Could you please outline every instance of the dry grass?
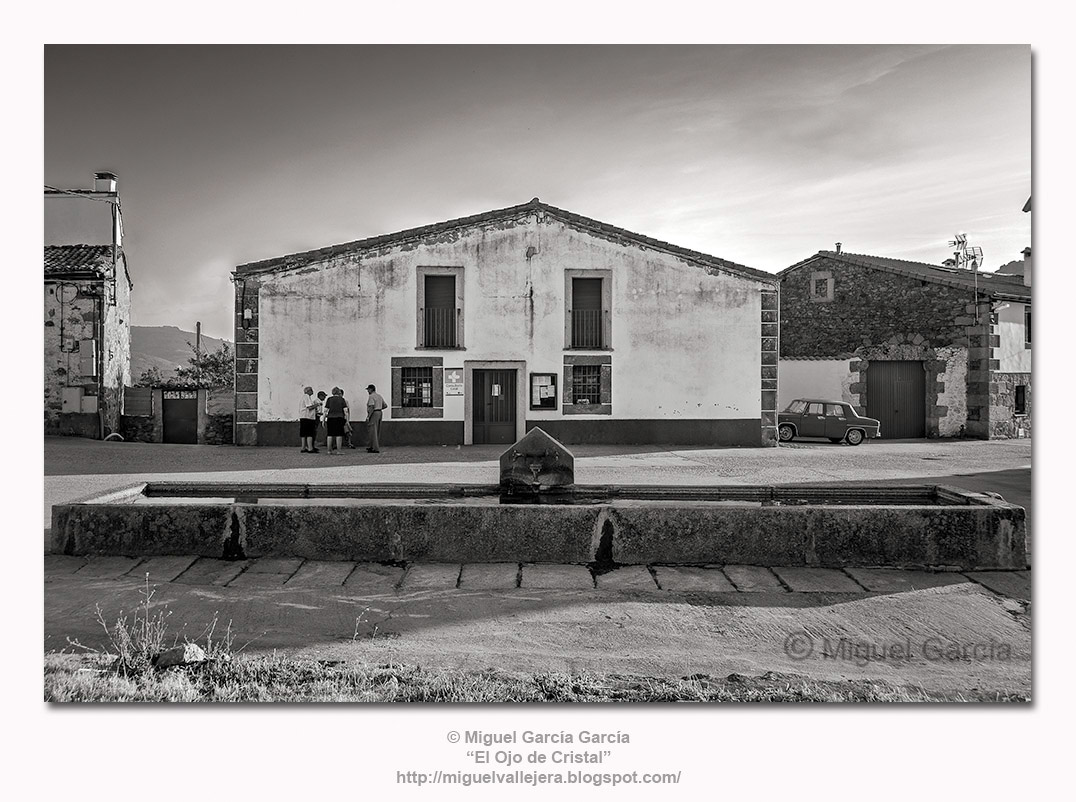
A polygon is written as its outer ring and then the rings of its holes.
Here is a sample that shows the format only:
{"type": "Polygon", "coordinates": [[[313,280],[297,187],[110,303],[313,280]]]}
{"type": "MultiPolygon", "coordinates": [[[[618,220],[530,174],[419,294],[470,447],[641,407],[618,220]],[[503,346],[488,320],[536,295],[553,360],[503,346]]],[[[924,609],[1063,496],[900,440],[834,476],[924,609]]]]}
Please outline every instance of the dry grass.
{"type": "Polygon", "coordinates": [[[47,654],[44,669],[45,701],[58,702],[440,702],[592,703],[602,702],[1029,702],[1023,694],[939,693],[866,681],[826,682],[770,673],[757,677],[696,677],[677,679],[618,675],[550,673],[520,674],[492,671],[429,670],[411,666],[376,666],[296,660],[278,656],[218,658],[199,665],[161,671],[150,668],[140,673],[118,671],[115,658],[93,655],[47,654]]]}

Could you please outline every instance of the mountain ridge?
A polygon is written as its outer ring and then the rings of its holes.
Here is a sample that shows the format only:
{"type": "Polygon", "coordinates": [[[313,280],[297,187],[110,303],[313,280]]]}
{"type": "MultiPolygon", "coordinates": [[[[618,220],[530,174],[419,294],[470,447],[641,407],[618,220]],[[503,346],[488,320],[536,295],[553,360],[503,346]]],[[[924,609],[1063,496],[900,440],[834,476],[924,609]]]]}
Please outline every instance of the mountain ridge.
{"type": "MultiPolygon", "coordinates": [[[[191,346],[195,341],[196,333],[183,330],[175,326],[132,326],[130,353],[132,383],[137,382],[144,372],[152,367],[156,367],[164,377],[168,377],[178,368],[187,366],[193,354],[191,346]]],[[[203,334],[201,340],[203,352],[215,352],[226,342],[231,345],[230,341],[212,337],[203,334]]]]}

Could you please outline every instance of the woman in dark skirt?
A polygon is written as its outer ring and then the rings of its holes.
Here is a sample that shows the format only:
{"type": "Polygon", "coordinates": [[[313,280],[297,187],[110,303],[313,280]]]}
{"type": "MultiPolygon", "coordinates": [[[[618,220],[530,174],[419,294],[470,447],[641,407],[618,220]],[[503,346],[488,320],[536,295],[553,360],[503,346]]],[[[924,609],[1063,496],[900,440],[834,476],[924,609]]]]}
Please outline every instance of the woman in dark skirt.
{"type": "Polygon", "coordinates": [[[334,387],[331,394],[325,401],[324,410],[327,435],[327,445],[329,454],[339,453],[342,448],[345,426],[349,423],[350,417],[348,404],[340,387],[334,387]]]}

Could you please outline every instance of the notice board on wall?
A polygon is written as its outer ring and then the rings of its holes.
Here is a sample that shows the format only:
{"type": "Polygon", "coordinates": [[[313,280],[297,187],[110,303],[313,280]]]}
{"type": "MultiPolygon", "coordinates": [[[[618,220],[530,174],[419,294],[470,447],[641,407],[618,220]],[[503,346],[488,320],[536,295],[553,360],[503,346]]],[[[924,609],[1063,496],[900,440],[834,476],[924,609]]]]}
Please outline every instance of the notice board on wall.
{"type": "Polygon", "coordinates": [[[557,410],[557,373],[530,373],[530,410],[557,410]]]}

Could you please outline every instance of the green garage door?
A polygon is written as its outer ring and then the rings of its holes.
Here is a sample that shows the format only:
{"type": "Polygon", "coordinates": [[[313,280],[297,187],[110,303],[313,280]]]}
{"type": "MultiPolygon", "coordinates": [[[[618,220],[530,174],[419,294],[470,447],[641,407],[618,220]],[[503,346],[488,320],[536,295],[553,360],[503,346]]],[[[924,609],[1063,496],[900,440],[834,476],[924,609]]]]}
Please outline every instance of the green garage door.
{"type": "Polygon", "coordinates": [[[922,361],[880,361],[870,360],[867,372],[867,416],[880,420],[882,439],[922,438],[926,436],[926,407],[924,366],[922,361]]]}

